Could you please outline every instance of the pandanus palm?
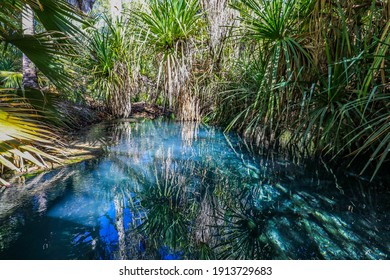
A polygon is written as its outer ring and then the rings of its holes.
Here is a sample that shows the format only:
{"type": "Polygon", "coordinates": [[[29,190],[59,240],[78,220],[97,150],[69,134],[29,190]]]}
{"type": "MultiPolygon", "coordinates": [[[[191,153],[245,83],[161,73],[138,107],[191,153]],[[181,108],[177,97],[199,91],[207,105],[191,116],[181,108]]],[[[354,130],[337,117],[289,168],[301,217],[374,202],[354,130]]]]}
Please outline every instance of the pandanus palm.
{"type": "Polygon", "coordinates": [[[194,49],[191,45],[191,41],[199,31],[202,15],[200,12],[200,5],[198,0],[169,0],[165,1],[155,0],[150,0],[147,5],[147,11],[138,11],[135,16],[141,24],[142,28],[141,32],[147,44],[153,47],[160,64],[160,68],[159,73],[163,73],[166,97],[171,108],[175,108],[179,119],[184,120],[198,119],[198,115],[196,103],[197,101],[191,93],[188,87],[190,82],[192,63],[192,59],[194,55],[194,49]]]}
{"type": "MultiPolygon", "coordinates": [[[[316,67],[319,71],[318,80],[312,83],[310,93],[302,101],[302,106],[307,113],[297,120],[298,125],[294,134],[297,139],[313,143],[316,149],[330,155],[352,155],[356,156],[356,166],[363,157],[368,159],[361,172],[372,170],[372,178],[378,173],[380,169],[385,170],[385,162],[389,161],[388,154],[390,145],[389,128],[389,73],[388,69],[390,36],[390,27],[388,9],[390,2],[371,0],[367,1],[332,1],[321,3],[321,12],[313,13],[313,32],[320,34],[317,44],[317,49],[322,51],[317,52],[316,67]]],[[[350,157],[353,163],[355,157],[350,157]]]]}
{"type": "Polygon", "coordinates": [[[99,98],[105,101],[108,109],[115,118],[128,118],[131,113],[131,98],[136,94],[139,89],[138,82],[138,74],[140,66],[141,49],[140,45],[137,41],[138,37],[128,20],[117,18],[113,20],[109,18],[104,18],[104,26],[99,29],[92,30],[88,44],[88,52],[89,58],[86,64],[88,69],[90,69],[90,75],[92,82],[92,87],[99,98]]]}
{"type": "Polygon", "coordinates": [[[228,121],[227,129],[233,128],[242,130],[246,133],[261,135],[265,135],[272,138],[277,135],[281,124],[286,125],[291,117],[286,111],[297,98],[292,90],[293,82],[305,66],[311,63],[311,55],[306,46],[307,37],[303,31],[305,21],[310,12],[313,1],[309,0],[302,1],[294,0],[242,0],[232,2],[232,7],[239,15],[239,24],[234,28],[236,36],[244,42],[241,46],[237,72],[242,72],[242,76],[230,83],[227,90],[223,93],[221,118],[228,121]]]}
{"type": "MultiPolygon", "coordinates": [[[[4,49],[12,45],[17,48],[30,59],[43,74],[59,89],[70,88],[72,77],[64,68],[71,63],[70,59],[74,53],[73,47],[68,35],[74,35],[80,32],[74,21],[82,22],[82,18],[73,7],[63,0],[2,0],[0,4],[0,47],[4,49]],[[20,15],[26,16],[25,7],[31,8],[35,15],[35,19],[39,21],[46,31],[36,34],[23,34],[23,30],[20,24],[20,15]]],[[[29,104],[28,100],[17,95],[10,93],[11,89],[1,88],[0,93],[0,166],[13,170],[23,170],[25,160],[39,166],[46,166],[45,160],[56,161],[56,158],[35,147],[52,146],[52,142],[55,137],[47,126],[42,121],[37,111],[29,104]]]]}

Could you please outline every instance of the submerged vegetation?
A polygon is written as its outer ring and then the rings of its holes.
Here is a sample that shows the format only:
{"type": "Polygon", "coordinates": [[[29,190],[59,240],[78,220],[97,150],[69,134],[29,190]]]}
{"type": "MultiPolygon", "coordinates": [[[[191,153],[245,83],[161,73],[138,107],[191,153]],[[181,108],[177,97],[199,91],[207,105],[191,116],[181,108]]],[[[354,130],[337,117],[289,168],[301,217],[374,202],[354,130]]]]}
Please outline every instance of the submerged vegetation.
{"type": "Polygon", "coordinates": [[[50,148],[42,145],[60,127],[71,125],[72,120],[63,120],[63,115],[47,95],[86,106],[104,108],[114,118],[129,118],[133,102],[142,102],[156,104],[173,113],[172,117],[181,121],[202,121],[238,131],[261,146],[275,147],[286,145],[350,165],[363,159],[367,163],[359,170],[373,178],[387,165],[390,145],[389,105],[390,95],[389,51],[390,39],[390,2],[382,0],[342,1],[295,0],[241,0],[219,1],[178,0],[112,1],[64,1],[6,0],[1,2],[0,23],[1,57],[0,61],[1,119],[1,160],[2,172],[8,169],[22,170],[25,161],[38,165],[47,165],[44,158],[51,161],[50,148]],[[23,77],[32,74],[37,67],[35,90],[23,77]],[[39,90],[43,97],[34,102],[29,91],[39,90]],[[22,54],[32,62],[22,67],[22,54]],[[35,16],[27,29],[30,12],[35,16]]]}

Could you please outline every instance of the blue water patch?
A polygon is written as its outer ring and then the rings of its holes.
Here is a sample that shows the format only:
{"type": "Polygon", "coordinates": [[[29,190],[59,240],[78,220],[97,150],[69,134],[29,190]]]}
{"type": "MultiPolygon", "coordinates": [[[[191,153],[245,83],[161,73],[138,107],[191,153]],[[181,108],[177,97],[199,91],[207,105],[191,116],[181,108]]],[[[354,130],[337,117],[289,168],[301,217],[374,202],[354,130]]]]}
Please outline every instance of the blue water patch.
{"type": "Polygon", "coordinates": [[[85,135],[86,139],[99,140],[108,144],[102,157],[37,175],[18,187],[5,189],[0,195],[0,259],[266,259],[390,259],[390,194],[382,182],[373,183],[339,173],[309,159],[301,159],[299,163],[292,162],[283,154],[266,153],[262,155],[253,154],[244,142],[234,134],[225,134],[219,129],[192,123],[178,123],[158,120],[135,123],[125,121],[98,125],[85,135]]]}

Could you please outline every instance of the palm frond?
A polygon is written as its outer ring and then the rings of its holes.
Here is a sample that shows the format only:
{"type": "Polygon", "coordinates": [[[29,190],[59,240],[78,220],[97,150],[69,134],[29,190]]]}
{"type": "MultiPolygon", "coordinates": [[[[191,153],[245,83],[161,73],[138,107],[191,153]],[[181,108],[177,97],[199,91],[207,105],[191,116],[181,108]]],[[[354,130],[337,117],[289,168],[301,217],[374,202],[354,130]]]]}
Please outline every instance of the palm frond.
{"type": "Polygon", "coordinates": [[[87,23],[80,12],[63,0],[56,1],[52,0],[20,0],[16,1],[6,0],[0,3],[0,42],[6,45],[10,44],[16,47],[24,53],[47,78],[59,88],[65,88],[69,89],[72,81],[72,73],[69,69],[76,52],[74,45],[76,39],[82,36],[81,29],[76,25],[87,23]],[[24,16],[25,5],[29,5],[34,12],[36,17],[43,26],[46,31],[40,33],[35,35],[24,35],[20,22],[20,16],[24,16]]]}
{"type": "Polygon", "coordinates": [[[58,150],[53,143],[58,143],[58,137],[52,132],[48,126],[44,124],[39,116],[33,108],[27,103],[25,99],[13,94],[7,93],[3,89],[0,93],[0,164],[13,171],[25,171],[27,167],[27,161],[39,167],[48,167],[48,162],[61,162],[58,158],[44,151],[44,149],[51,151],[58,150]]]}
{"type": "Polygon", "coordinates": [[[70,71],[71,59],[73,55],[74,58],[74,51],[69,43],[60,42],[64,37],[53,36],[54,33],[48,33],[46,32],[34,35],[21,35],[15,34],[4,38],[5,42],[13,45],[22,51],[50,81],[60,88],[69,88],[72,83],[72,75],[70,71]]]}

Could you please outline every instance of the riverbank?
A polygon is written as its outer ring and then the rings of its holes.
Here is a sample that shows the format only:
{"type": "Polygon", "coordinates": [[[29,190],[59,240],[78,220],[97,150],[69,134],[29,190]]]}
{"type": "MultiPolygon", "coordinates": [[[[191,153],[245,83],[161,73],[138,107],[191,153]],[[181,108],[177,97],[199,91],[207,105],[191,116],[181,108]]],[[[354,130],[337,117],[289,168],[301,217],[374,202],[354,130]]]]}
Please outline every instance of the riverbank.
{"type": "MultiPolygon", "coordinates": [[[[92,130],[94,126],[105,121],[113,121],[112,116],[100,104],[92,103],[85,105],[74,104],[68,101],[63,101],[58,106],[61,113],[67,116],[71,119],[73,125],[67,128],[61,130],[63,146],[59,147],[60,153],[55,155],[59,160],[59,162],[48,162],[46,168],[33,165],[25,167],[24,171],[18,172],[6,172],[1,178],[5,181],[0,180],[0,186],[10,187],[23,181],[27,178],[48,170],[53,170],[65,166],[74,164],[101,156],[104,152],[104,148],[110,143],[101,139],[95,137],[92,130]]],[[[142,102],[132,104],[132,112],[130,120],[136,122],[143,119],[154,119],[162,117],[167,118],[171,117],[172,112],[156,105],[142,102]]]]}

